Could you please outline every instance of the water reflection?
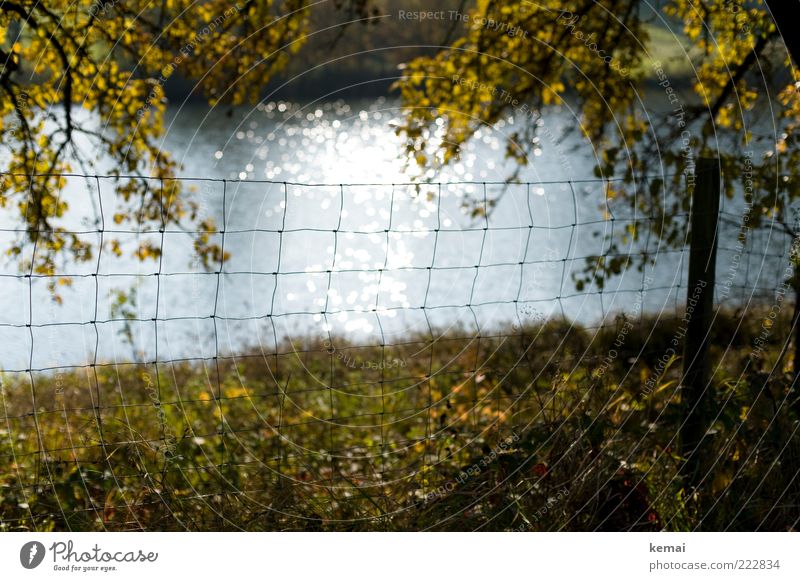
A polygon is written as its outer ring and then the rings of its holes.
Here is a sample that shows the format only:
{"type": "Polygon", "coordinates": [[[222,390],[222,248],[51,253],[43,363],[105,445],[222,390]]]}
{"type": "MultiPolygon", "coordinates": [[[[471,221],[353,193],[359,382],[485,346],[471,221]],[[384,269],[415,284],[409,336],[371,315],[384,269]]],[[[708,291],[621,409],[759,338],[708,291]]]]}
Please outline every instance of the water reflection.
{"type": "MultiPolygon", "coordinates": [[[[565,147],[545,142],[519,178],[527,182],[562,182],[504,186],[487,182],[503,181],[514,169],[505,162],[503,144],[516,123],[512,117],[482,131],[464,149],[461,161],[434,176],[442,185],[411,186],[402,143],[392,128],[400,120],[396,103],[380,99],[374,102],[264,103],[251,110],[235,110],[232,117],[195,106],[172,111],[164,144],[183,165],[182,175],[235,181],[193,182],[201,218],[209,217],[225,227],[224,243],[231,256],[220,273],[205,271],[193,257],[193,236],[181,231],[165,233],[160,277],[153,264],[103,254],[97,281],[91,275],[95,266],[64,264],[63,272],[79,275],[62,294],[63,305],[53,304],[43,279],[0,278],[0,341],[5,347],[0,363],[6,370],[83,363],[93,360],[96,344],[100,360],[154,359],[157,330],[159,359],[208,357],[258,344],[268,351],[286,337],[355,338],[375,344],[399,341],[409,334],[457,326],[469,333],[562,316],[591,325],[630,308],[647,275],[657,280],[644,299],[644,310],[659,311],[677,306],[685,263],[683,251],[658,252],[654,266],[624,272],[602,290],[577,291],[571,276],[586,267],[585,257],[606,252],[605,236],[615,224],[603,219],[603,183],[563,183],[590,176],[595,153],[588,143],[572,141],[568,173],[563,162],[565,147]],[[111,308],[114,295],[121,289],[135,289],[135,302],[128,305],[132,323],[111,308]],[[120,339],[124,330],[133,338],[133,348],[120,339]],[[34,327],[26,328],[31,303],[34,327]]],[[[107,213],[114,213],[116,201],[109,183],[102,182],[99,194],[91,183],[71,178],[65,193],[77,221],[92,210],[90,200],[100,195],[107,213]]],[[[553,111],[545,135],[551,142],[571,120],[565,112],[553,111]]],[[[128,250],[154,234],[130,235],[123,243],[128,250]]],[[[3,224],[14,224],[14,216],[5,213],[3,224]]]]}

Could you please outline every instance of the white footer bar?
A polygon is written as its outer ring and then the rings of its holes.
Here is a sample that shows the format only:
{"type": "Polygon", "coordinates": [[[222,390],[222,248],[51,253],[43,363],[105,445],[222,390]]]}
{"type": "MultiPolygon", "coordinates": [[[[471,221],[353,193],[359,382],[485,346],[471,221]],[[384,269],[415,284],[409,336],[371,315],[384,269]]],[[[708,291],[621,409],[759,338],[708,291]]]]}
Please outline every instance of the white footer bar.
{"type": "Polygon", "coordinates": [[[0,533],[0,567],[3,579],[103,579],[116,580],[168,579],[167,575],[184,575],[186,579],[323,579],[327,581],[373,579],[405,581],[438,579],[488,581],[507,579],[607,579],[800,579],[800,535],[789,533],[472,533],[67,533],[0,533]]]}

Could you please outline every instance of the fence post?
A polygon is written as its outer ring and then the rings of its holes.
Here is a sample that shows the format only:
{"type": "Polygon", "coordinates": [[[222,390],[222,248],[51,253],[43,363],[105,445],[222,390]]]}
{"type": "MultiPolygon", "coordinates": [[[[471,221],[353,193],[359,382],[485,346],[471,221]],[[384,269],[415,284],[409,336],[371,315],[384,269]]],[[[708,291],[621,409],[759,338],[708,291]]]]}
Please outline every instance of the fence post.
{"type": "Polygon", "coordinates": [[[680,443],[681,455],[685,458],[684,473],[688,478],[688,484],[692,489],[702,475],[702,453],[700,445],[708,428],[707,423],[713,403],[714,396],[709,377],[711,366],[709,355],[711,325],[713,318],[713,304],[715,279],[718,219],[721,181],[719,159],[702,158],[697,161],[695,187],[692,193],[691,224],[691,236],[686,309],[683,321],[685,333],[682,388],[683,420],[680,432],[680,443]]]}

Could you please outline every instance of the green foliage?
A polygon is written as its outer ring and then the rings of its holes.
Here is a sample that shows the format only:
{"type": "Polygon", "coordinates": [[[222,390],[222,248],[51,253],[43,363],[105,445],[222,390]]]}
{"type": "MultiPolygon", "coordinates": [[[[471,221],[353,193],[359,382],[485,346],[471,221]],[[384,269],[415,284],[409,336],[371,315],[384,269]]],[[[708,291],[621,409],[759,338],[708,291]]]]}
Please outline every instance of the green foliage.
{"type": "Polygon", "coordinates": [[[726,338],[727,352],[714,348],[714,357],[727,363],[716,372],[718,417],[710,436],[716,462],[695,495],[686,495],[674,434],[682,413],[677,364],[661,369],[657,364],[675,331],[674,325],[649,321],[628,331],[626,345],[615,345],[618,330],[587,331],[563,321],[523,329],[517,337],[469,339],[454,331],[439,338],[413,337],[401,347],[326,346],[313,341],[281,345],[284,355],[240,357],[235,363],[170,365],[98,367],[98,383],[83,374],[36,375],[33,390],[26,376],[3,378],[3,427],[0,445],[0,522],[6,530],[238,530],[719,530],[787,530],[797,517],[790,509],[800,498],[796,475],[800,441],[792,435],[797,416],[796,396],[776,345],[765,351],[765,359],[746,361],[759,326],[721,317],[715,334],[726,338]]]}

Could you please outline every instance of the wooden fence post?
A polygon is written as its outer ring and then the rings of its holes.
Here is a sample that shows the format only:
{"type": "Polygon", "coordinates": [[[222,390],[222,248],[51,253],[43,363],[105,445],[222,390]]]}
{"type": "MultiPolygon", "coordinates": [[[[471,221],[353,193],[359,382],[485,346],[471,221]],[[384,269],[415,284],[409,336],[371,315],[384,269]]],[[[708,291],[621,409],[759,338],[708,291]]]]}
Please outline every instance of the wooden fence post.
{"type": "Polygon", "coordinates": [[[682,391],[683,421],[680,432],[680,450],[686,461],[683,472],[688,478],[688,484],[692,489],[703,476],[702,471],[704,465],[701,443],[709,426],[708,421],[712,416],[714,394],[710,381],[711,364],[709,354],[711,324],[714,316],[713,309],[721,180],[719,159],[702,158],[697,161],[695,186],[693,192],[688,188],[692,196],[691,223],[691,235],[686,310],[682,324],[685,332],[682,391]]]}

